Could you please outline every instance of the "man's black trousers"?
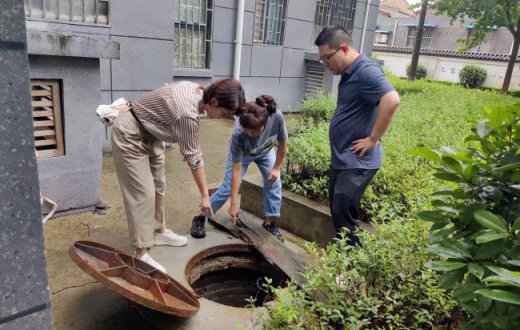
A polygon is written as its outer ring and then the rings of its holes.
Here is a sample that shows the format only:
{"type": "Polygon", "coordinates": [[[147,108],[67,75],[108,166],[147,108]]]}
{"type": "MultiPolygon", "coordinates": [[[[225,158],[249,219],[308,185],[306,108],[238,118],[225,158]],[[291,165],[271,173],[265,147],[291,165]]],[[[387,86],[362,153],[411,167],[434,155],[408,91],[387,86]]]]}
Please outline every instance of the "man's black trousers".
{"type": "Polygon", "coordinates": [[[335,227],[338,239],[344,227],[349,229],[347,236],[351,245],[359,245],[359,238],[351,231],[355,231],[359,226],[359,214],[360,202],[366,188],[379,169],[355,169],[337,170],[331,169],[329,185],[329,199],[333,223],[335,227]]]}

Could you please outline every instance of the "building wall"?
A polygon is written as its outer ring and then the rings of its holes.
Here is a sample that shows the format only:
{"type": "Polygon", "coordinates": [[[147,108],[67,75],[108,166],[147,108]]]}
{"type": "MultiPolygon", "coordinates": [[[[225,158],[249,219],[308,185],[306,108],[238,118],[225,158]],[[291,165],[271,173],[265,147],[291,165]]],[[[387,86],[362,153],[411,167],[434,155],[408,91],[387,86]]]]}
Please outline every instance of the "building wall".
{"type": "Polygon", "coordinates": [[[7,330],[30,329],[51,330],[52,324],[43,232],[39,199],[38,171],[36,163],[30,92],[26,34],[23,7],[23,3],[18,0],[1,0],[0,5],[0,73],[0,91],[1,95],[0,120],[0,305],[0,329],[7,330]]]}
{"type": "MultiPolygon", "coordinates": [[[[422,55],[421,55],[419,59],[419,63],[427,67],[427,77],[431,79],[442,81],[449,81],[459,83],[459,72],[466,64],[474,64],[483,67],[488,72],[488,77],[484,83],[484,87],[490,87],[499,88],[502,86],[508,62],[504,61],[475,60],[473,59],[422,55]]],[[[406,67],[411,61],[411,54],[380,52],[374,52],[374,55],[379,59],[384,61],[384,69],[389,71],[393,74],[402,77],[406,77],[406,67]]],[[[520,90],[520,63],[516,63],[514,68],[510,86],[511,90],[520,90]]]]}
{"type": "MultiPolygon", "coordinates": [[[[108,104],[121,97],[132,100],[169,82],[181,80],[190,80],[206,85],[219,78],[233,76],[234,47],[237,4],[237,0],[213,0],[212,52],[211,63],[209,70],[178,69],[174,67],[174,31],[175,9],[173,0],[110,0],[110,26],[89,26],[31,21],[27,22],[28,29],[69,33],[112,40],[120,43],[120,59],[100,59],[101,95],[101,103],[108,104]]],[[[243,33],[243,39],[240,80],[246,90],[246,97],[250,99],[260,94],[271,94],[277,101],[281,110],[285,111],[297,108],[304,95],[305,75],[305,53],[316,52],[312,38],[316,0],[288,0],[287,16],[284,43],[280,46],[253,44],[255,0],[246,0],[243,33]]],[[[359,50],[364,36],[363,52],[370,54],[379,7],[379,0],[370,1],[370,9],[364,34],[365,14],[368,0],[357,0],[353,30],[354,45],[359,50]]],[[[333,81],[323,84],[335,91],[339,79],[328,76],[333,81]]],[[[110,151],[110,140],[104,139],[104,151],[110,151]]],[[[92,113],[98,104],[91,103],[92,113]]]]}
{"type": "MultiPolygon", "coordinates": [[[[458,21],[451,22],[451,19],[445,15],[435,15],[434,10],[428,10],[426,15],[425,24],[437,24],[438,26],[434,29],[430,49],[455,50],[464,44],[458,43],[457,40],[462,39],[466,39],[468,35],[468,30],[463,26],[472,24],[469,20],[463,24],[458,21]]],[[[505,28],[499,28],[488,33],[486,41],[482,43],[480,47],[475,47],[469,51],[503,54],[509,54],[513,40],[512,34],[505,28]]],[[[394,30],[395,22],[398,21],[398,27],[395,36],[395,44],[388,43],[389,46],[406,47],[407,36],[409,28],[401,24],[410,23],[419,23],[419,15],[414,18],[391,18],[379,13],[378,20],[378,26],[382,29],[394,30]]]]}
{"type": "MultiPolygon", "coordinates": [[[[111,27],[94,33],[106,34],[108,38],[121,43],[120,60],[101,59],[101,103],[108,104],[120,97],[131,100],[166,83],[181,80],[190,80],[206,85],[219,78],[233,76],[233,71],[236,24],[237,0],[213,0],[212,53],[210,68],[205,70],[174,68],[174,23],[175,15],[174,0],[154,0],[152,7],[149,1],[135,0],[111,0],[111,27]],[[137,24],[130,18],[138,16],[144,24],[137,24]]],[[[312,38],[316,0],[288,0],[285,36],[283,45],[276,46],[253,43],[255,0],[245,0],[245,6],[242,47],[240,80],[245,89],[247,98],[251,99],[260,94],[270,94],[276,99],[282,111],[296,109],[304,96],[305,74],[305,53],[316,52],[312,38]]],[[[360,48],[364,25],[367,0],[358,0],[355,13],[353,36],[356,48],[360,48]]],[[[371,2],[365,36],[364,51],[370,54],[379,5],[379,0],[375,0],[371,2]]],[[[104,140],[104,152],[110,151],[110,140],[104,140]]],[[[334,91],[339,78],[335,78],[329,85],[334,91]]]]}
{"type": "Polygon", "coordinates": [[[61,80],[62,117],[64,132],[65,156],[38,159],[38,167],[41,191],[47,197],[57,202],[60,210],[75,209],[94,205],[100,201],[100,185],[102,161],[102,147],[104,132],[103,125],[97,121],[95,110],[96,105],[100,103],[100,87],[99,60],[86,58],[73,57],[30,55],[29,60],[30,79],[56,79],[61,80]]]}

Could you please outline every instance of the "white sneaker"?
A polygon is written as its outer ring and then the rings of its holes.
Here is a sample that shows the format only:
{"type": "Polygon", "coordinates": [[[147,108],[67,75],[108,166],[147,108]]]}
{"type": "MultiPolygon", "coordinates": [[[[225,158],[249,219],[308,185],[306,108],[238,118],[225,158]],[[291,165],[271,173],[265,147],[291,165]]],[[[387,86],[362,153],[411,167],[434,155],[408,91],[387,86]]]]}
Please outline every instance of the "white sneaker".
{"type": "Polygon", "coordinates": [[[138,259],[159,270],[164,273],[166,273],[166,269],[160,264],[156,261],[147,253],[140,258],[138,259]]]}
{"type": "Polygon", "coordinates": [[[185,236],[178,235],[176,234],[172,231],[168,229],[162,234],[158,233],[154,233],[154,245],[166,245],[175,246],[177,247],[186,245],[188,240],[185,236]]]}

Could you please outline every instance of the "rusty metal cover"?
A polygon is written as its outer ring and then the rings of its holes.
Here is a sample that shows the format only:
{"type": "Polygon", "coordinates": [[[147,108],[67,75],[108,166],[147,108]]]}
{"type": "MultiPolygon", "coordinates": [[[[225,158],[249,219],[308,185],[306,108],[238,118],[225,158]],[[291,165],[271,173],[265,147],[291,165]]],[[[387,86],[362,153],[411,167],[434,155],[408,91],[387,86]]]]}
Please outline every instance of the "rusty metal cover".
{"type": "Polygon", "coordinates": [[[200,305],[195,295],[169,276],[144,262],[111,247],[99,243],[88,241],[76,241],[69,250],[69,255],[78,266],[101,283],[132,301],[154,310],[184,318],[191,317],[198,312],[200,305]]]}

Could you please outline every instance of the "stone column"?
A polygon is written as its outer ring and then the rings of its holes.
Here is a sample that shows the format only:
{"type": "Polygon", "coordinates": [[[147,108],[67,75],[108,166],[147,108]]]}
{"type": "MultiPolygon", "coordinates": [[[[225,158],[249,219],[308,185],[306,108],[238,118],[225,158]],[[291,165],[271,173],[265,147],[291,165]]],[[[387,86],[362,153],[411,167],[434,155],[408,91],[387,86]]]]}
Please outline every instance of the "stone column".
{"type": "Polygon", "coordinates": [[[23,0],[0,0],[0,7],[0,329],[52,329],[50,306],[39,197],[39,188],[37,166],[34,149],[34,135],[33,131],[24,7],[23,0]]]}

